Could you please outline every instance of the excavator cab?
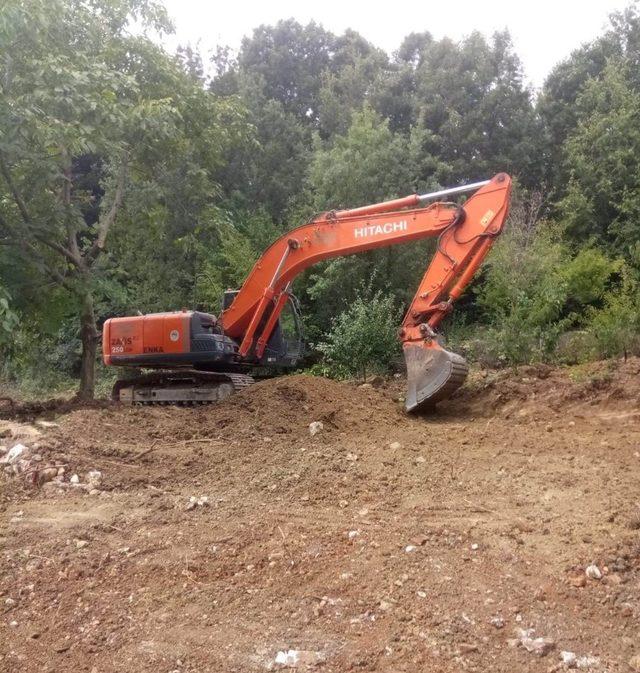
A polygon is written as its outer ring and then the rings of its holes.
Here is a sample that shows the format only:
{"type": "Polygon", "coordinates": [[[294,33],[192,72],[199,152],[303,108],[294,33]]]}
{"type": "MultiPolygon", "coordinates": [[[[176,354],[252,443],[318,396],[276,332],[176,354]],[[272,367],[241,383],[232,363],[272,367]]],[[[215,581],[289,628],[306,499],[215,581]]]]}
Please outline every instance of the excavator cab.
{"type": "MultiPolygon", "coordinates": [[[[297,367],[304,356],[305,350],[299,301],[293,293],[289,292],[286,302],[280,312],[278,318],[257,364],[262,367],[282,369],[291,369],[297,367]]],[[[223,310],[227,309],[233,302],[239,291],[235,290],[226,290],[223,296],[223,310]]],[[[261,322],[263,327],[270,315],[266,314],[261,322]]]]}
{"type": "Polygon", "coordinates": [[[304,356],[304,344],[298,300],[294,295],[290,294],[267,343],[260,361],[260,365],[282,367],[288,369],[296,367],[304,356]]]}

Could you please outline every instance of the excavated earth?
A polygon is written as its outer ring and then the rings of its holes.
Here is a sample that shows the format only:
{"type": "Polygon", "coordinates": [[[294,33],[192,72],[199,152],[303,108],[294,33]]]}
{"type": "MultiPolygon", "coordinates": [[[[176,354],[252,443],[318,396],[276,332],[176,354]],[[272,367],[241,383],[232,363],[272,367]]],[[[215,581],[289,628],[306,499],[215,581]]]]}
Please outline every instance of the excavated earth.
{"type": "Polygon", "coordinates": [[[407,416],[401,408],[402,380],[391,380],[376,388],[297,375],[261,383],[216,406],[188,408],[99,405],[90,409],[51,404],[4,408],[0,443],[33,445],[45,460],[65,466],[66,478],[99,469],[103,481],[96,491],[34,484],[28,475],[0,477],[0,672],[44,671],[226,673],[276,670],[426,672],[492,671],[506,673],[578,669],[605,672],[640,670],[640,360],[632,359],[570,369],[528,368],[513,372],[476,372],[462,392],[432,415],[407,416]],[[321,420],[324,429],[311,437],[308,424],[321,420]]]}

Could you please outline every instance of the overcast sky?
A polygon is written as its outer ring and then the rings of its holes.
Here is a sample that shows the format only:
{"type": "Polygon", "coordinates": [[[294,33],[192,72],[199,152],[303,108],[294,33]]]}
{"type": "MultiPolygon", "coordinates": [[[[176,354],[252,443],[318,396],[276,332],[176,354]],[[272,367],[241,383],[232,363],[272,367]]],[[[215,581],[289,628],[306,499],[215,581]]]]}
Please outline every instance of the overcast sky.
{"type": "Polygon", "coordinates": [[[242,37],[261,24],[273,24],[279,20],[292,17],[303,23],[314,20],[338,35],[348,28],[352,28],[376,45],[392,53],[408,33],[427,30],[437,37],[449,36],[458,39],[476,29],[487,35],[507,27],[511,33],[516,50],[523,62],[527,81],[538,88],[552,67],[582,43],[598,35],[607,24],[607,17],[611,12],[626,7],[630,0],[538,0],[523,2],[519,0],[496,4],[466,0],[442,0],[435,2],[420,0],[396,0],[392,2],[349,2],[345,0],[319,0],[313,3],[295,0],[164,0],[178,33],[167,42],[171,48],[178,44],[198,44],[204,55],[219,45],[239,46],[242,37]]]}

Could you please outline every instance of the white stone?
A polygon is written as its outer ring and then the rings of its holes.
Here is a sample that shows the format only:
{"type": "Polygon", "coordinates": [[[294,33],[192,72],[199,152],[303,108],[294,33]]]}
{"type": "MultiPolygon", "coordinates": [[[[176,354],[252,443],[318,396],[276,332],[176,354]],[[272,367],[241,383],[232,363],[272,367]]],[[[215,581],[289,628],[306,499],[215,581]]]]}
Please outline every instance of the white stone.
{"type": "Polygon", "coordinates": [[[24,459],[28,458],[29,452],[28,447],[20,443],[18,443],[11,448],[3,457],[0,462],[12,464],[20,459],[24,459]]]}
{"type": "Polygon", "coordinates": [[[314,436],[320,432],[323,431],[324,427],[323,423],[320,421],[314,421],[309,424],[309,432],[311,436],[314,436]]]}
{"type": "Polygon", "coordinates": [[[541,657],[549,653],[555,646],[555,642],[552,638],[546,637],[533,637],[535,633],[534,629],[519,629],[518,631],[520,644],[529,652],[541,657]]]}
{"type": "Polygon", "coordinates": [[[91,486],[95,488],[100,487],[102,480],[102,473],[98,470],[90,470],[85,476],[87,483],[91,486]]]}
{"type": "Polygon", "coordinates": [[[602,573],[596,564],[591,564],[585,569],[585,573],[588,578],[598,580],[602,579],[602,573]]]}
{"type": "Polygon", "coordinates": [[[37,420],[35,424],[45,429],[59,427],[59,424],[54,422],[43,420],[37,420]]]}
{"type": "Polygon", "coordinates": [[[326,660],[326,655],[322,652],[306,650],[296,650],[290,649],[288,650],[278,651],[274,660],[274,664],[279,667],[290,668],[299,668],[307,670],[318,665],[326,660]]]}

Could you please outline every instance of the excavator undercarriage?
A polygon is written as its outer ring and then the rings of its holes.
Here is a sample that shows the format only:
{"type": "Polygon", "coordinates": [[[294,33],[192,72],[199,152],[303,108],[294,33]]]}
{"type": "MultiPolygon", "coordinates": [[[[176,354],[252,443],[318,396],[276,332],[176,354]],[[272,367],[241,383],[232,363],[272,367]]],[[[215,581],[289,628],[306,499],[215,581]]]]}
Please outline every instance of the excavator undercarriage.
{"type": "Polygon", "coordinates": [[[441,347],[436,329],[465,290],[503,228],[508,213],[512,179],[503,172],[486,181],[423,195],[411,196],[349,210],[325,212],[276,240],[256,263],[240,290],[225,292],[221,317],[197,311],[185,311],[107,319],[103,332],[103,356],[105,364],[154,371],[116,382],[113,393],[114,399],[133,404],[199,404],[219,401],[252,383],[255,376],[276,375],[299,366],[304,353],[298,304],[291,291],[293,279],[309,266],[323,260],[431,237],[438,239],[436,250],[399,330],[407,368],[406,410],[430,409],[437,402],[451,396],[464,382],[468,367],[463,357],[441,347]],[[471,191],[475,192],[462,204],[439,199],[471,191]]]}
{"type": "Polygon", "coordinates": [[[116,382],[112,392],[113,399],[128,404],[143,404],[192,406],[219,402],[254,383],[253,377],[245,374],[200,371],[190,368],[178,369],[160,370],[116,382]]]}

